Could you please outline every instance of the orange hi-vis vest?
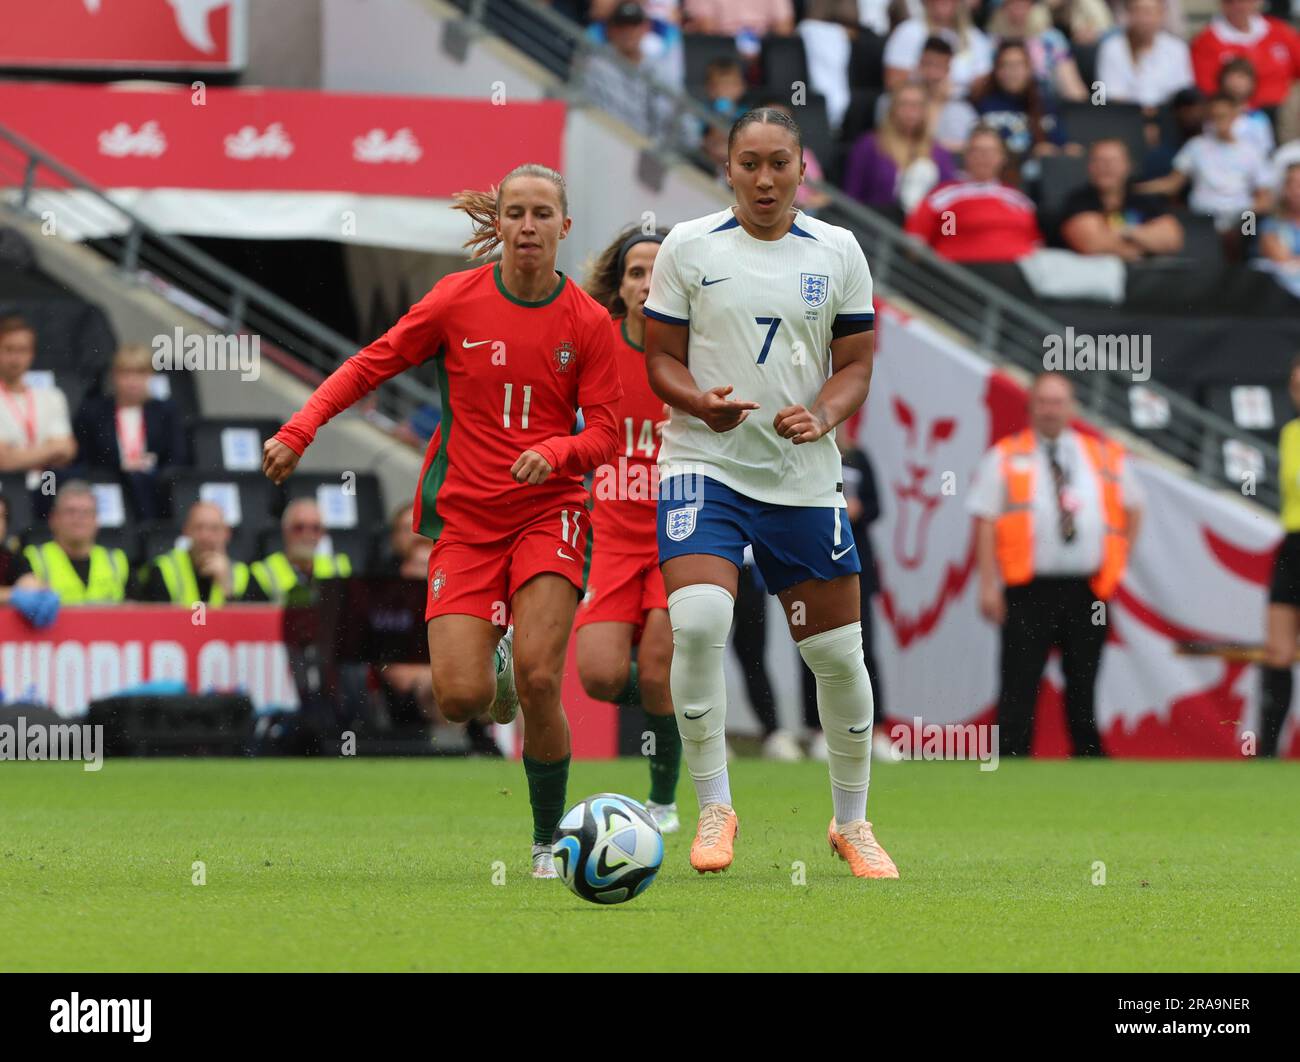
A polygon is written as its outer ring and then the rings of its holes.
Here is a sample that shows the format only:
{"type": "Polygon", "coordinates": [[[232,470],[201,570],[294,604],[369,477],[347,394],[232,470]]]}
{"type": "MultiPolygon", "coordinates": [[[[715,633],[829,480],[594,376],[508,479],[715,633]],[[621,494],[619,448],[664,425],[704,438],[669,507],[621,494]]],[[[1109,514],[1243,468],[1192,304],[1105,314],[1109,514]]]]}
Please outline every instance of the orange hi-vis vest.
{"type": "MultiPolygon", "coordinates": [[[[995,523],[995,551],[1005,586],[1027,584],[1034,576],[1033,523],[1032,503],[1035,487],[1035,460],[1036,436],[1032,429],[1026,429],[1000,440],[996,445],[1001,457],[1000,466],[1006,490],[1007,507],[995,523]]],[[[1101,566],[1089,583],[1097,599],[1106,600],[1112,595],[1122,578],[1127,564],[1129,545],[1126,533],[1127,522],[1119,476],[1123,450],[1119,444],[1080,433],[1079,438],[1089,462],[1099,481],[1099,495],[1102,501],[1104,524],[1101,566]]]]}

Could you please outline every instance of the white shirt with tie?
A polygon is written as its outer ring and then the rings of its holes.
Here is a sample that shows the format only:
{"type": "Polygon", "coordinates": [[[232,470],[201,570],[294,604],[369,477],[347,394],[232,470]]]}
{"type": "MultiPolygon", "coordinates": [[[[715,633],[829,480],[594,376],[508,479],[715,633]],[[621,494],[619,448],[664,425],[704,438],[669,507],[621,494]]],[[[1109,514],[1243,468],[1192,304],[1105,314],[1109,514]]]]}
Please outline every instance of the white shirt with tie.
{"type": "MultiPolygon", "coordinates": [[[[1065,506],[1073,511],[1075,534],[1067,543],[1060,532],[1060,516],[1046,438],[1036,434],[1032,521],[1035,576],[1092,576],[1101,567],[1104,531],[1104,517],[1098,477],[1093,471],[1077,432],[1067,428],[1056,439],[1056,457],[1066,477],[1062,495],[1065,506]]],[[[1002,473],[1002,455],[995,446],[986,453],[976,470],[967,504],[968,511],[978,517],[995,520],[1007,510],[1006,486],[1002,473]]],[[[1120,484],[1125,509],[1141,508],[1142,494],[1127,454],[1121,463],[1120,484]]]]}

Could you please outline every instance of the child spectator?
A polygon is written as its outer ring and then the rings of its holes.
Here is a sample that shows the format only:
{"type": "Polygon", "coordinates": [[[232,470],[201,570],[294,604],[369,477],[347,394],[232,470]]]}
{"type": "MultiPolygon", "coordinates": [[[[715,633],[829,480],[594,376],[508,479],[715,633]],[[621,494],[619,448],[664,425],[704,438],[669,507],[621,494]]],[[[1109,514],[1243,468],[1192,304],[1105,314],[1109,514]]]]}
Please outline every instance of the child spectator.
{"type": "Polygon", "coordinates": [[[1219,91],[1233,99],[1242,110],[1234,129],[1236,136],[1244,142],[1254,143],[1263,156],[1271,155],[1276,146],[1272,124],[1265,112],[1250,109],[1249,102],[1254,95],[1256,87],[1255,68],[1248,59],[1239,57],[1228,61],[1220,70],[1218,82],[1219,91]]]}
{"type": "Polygon", "coordinates": [[[1296,298],[1300,300],[1300,161],[1287,168],[1275,215],[1263,220],[1260,226],[1259,258],[1255,264],[1272,272],[1280,285],[1296,298]]]}

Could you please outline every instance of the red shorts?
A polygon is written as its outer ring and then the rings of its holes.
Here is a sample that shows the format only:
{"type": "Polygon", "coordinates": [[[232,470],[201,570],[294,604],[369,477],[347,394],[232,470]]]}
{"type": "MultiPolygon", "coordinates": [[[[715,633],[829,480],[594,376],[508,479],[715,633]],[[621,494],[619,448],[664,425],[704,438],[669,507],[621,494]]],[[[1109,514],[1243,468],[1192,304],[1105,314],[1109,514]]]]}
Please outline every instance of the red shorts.
{"type": "Polygon", "coordinates": [[[590,514],[581,507],[550,512],[519,529],[511,538],[484,543],[457,542],[453,533],[447,532],[436,542],[430,556],[426,621],[440,615],[459,614],[476,616],[503,627],[508,624],[512,596],[530,579],[545,572],[561,575],[574,585],[579,595],[583,593],[590,529],[590,514]]]}
{"type": "Polygon", "coordinates": [[[656,554],[621,554],[597,549],[593,558],[585,596],[579,608],[575,626],[579,627],[598,622],[624,622],[634,624],[639,630],[644,624],[645,616],[651,609],[667,609],[667,597],[656,554]]]}

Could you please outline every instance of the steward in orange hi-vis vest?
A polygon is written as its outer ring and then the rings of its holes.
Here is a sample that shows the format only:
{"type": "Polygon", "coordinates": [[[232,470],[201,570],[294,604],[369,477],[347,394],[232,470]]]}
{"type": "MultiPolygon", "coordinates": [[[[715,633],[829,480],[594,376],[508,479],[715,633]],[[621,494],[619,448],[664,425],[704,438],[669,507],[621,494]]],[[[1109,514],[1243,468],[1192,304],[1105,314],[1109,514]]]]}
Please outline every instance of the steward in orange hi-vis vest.
{"type": "MultiPolygon", "coordinates": [[[[995,551],[1005,586],[1027,584],[1034,577],[1032,500],[1036,489],[1034,452],[1036,444],[1034,430],[1027,428],[1000,441],[996,447],[1000,455],[1000,467],[1006,491],[1006,509],[995,521],[995,551]]],[[[1125,451],[1118,443],[1080,433],[1079,438],[1091,469],[1098,478],[1104,521],[1102,563],[1089,584],[1097,599],[1105,601],[1113,594],[1124,574],[1128,557],[1127,518],[1119,475],[1125,451]]]]}

